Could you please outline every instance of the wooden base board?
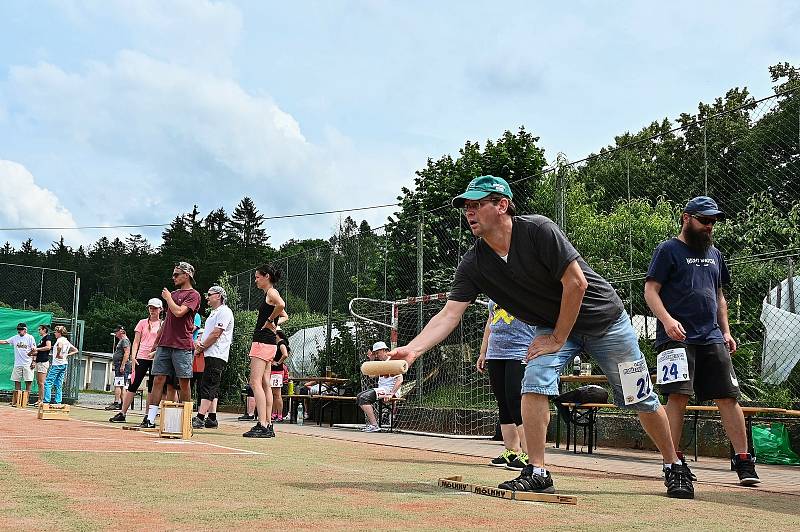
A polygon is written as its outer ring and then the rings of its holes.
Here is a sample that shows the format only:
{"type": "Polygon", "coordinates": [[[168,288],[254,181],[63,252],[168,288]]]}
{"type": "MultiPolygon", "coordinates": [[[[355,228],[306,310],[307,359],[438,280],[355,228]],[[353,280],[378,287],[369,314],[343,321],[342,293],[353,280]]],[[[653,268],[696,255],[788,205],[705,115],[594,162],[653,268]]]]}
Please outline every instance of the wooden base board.
{"type": "Polygon", "coordinates": [[[65,420],[69,419],[70,411],[70,405],[62,405],[40,404],[37,416],[38,419],[47,420],[65,420]]]}
{"type": "Polygon", "coordinates": [[[510,500],[541,502],[576,505],[578,497],[565,495],[525,492],[509,490],[463,482],[463,476],[459,475],[438,479],[438,486],[451,489],[510,500]]]}

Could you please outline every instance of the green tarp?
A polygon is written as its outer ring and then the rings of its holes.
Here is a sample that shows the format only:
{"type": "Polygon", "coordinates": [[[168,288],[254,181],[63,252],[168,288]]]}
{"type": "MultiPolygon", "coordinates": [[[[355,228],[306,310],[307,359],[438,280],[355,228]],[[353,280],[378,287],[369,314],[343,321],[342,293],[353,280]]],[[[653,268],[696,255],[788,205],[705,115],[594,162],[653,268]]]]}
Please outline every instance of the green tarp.
{"type": "MultiPolygon", "coordinates": [[[[27,325],[29,334],[33,336],[38,344],[40,339],[37,326],[44,324],[49,326],[52,321],[52,313],[27,311],[5,308],[0,308],[0,339],[6,340],[18,334],[16,328],[18,323],[23,322],[27,325]]],[[[14,383],[9,379],[14,365],[14,355],[12,346],[4,344],[0,346],[0,390],[14,390],[14,383]]],[[[33,390],[39,391],[37,384],[34,378],[33,390]]]]}

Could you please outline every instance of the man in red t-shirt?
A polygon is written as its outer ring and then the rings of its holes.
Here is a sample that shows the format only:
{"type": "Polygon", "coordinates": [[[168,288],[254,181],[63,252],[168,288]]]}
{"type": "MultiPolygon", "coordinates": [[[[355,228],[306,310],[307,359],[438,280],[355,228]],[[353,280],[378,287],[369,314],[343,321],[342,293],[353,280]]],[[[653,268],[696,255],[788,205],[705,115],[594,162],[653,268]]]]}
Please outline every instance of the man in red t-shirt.
{"type": "Polygon", "coordinates": [[[193,266],[187,262],[179,262],[174,268],[172,276],[176,290],[170,292],[166,287],[162,291],[162,297],[167,303],[166,316],[155,343],[157,349],[151,372],[154,377],[154,385],[147,419],[152,423],[157,415],[164,385],[168,376],[178,377],[180,385],[180,399],[185,402],[191,400],[190,380],[192,376],[194,315],[198,312],[201,300],[199,292],[192,288],[195,270],[193,266]]]}

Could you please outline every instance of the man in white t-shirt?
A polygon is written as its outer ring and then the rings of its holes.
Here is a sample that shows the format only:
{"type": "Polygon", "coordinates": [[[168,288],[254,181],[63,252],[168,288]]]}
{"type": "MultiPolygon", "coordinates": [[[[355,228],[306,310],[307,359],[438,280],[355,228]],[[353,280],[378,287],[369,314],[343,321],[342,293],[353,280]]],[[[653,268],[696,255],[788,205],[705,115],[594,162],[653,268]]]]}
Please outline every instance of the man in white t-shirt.
{"type": "Polygon", "coordinates": [[[198,387],[200,400],[197,414],[192,422],[192,426],[196,429],[217,427],[216,411],[220,381],[225,367],[229,358],[229,352],[233,337],[234,317],[230,308],[226,305],[227,295],[224,289],[219,286],[213,286],[206,292],[206,299],[212,310],[206,321],[205,327],[201,336],[195,344],[195,352],[204,354],[205,368],[198,387]]]}
{"type": "MultiPolygon", "coordinates": [[[[380,400],[386,401],[396,396],[403,381],[403,375],[393,375],[379,376],[377,386],[361,392],[357,397],[357,403],[364,412],[368,420],[368,422],[362,430],[365,432],[378,432],[381,430],[376,419],[373,404],[380,400]]],[[[384,361],[389,359],[388,352],[388,346],[383,342],[377,342],[367,354],[368,360],[373,360],[384,361]]]]}
{"type": "Polygon", "coordinates": [[[25,391],[30,392],[34,374],[32,353],[35,353],[36,343],[34,337],[27,332],[27,326],[24,322],[18,324],[17,329],[18,334],[6,340],[0,340],[0,344],[8,344],[13,346],[14,352],[14,366],[11,375],[11,379],[15,385],[15,390],[21,390],[21,381],[25,381],[25,391]]]}

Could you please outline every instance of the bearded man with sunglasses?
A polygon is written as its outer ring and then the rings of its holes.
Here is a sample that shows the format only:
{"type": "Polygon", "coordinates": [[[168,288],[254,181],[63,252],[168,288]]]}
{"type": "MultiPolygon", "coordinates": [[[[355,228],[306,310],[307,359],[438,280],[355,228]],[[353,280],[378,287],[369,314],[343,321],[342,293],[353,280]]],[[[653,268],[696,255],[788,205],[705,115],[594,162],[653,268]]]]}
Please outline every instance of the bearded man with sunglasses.
{"type": "MultiPolygon", "coordinates": [[[[678,236],[662,243],[656,248],[648,272],[645,287],[645,299],[658,320],[656,336],[658,381],[664,394],[668,396],[666,408],[673,440],[677,448],[681,440],[685,409],[692,394],[699,402],[713,400],[718,407],[724,428],[735,452],[731,464],[743,486],[760,483],[753,457],[749,454],[745,421],[738,399],[740,392],[731,357],[737,346],[729,327],[727,303],[722,288],[730,283],[730,275],[721,252],[713,245],[713,229],[716,222],[725,217],[712,197],[698,196],[688,202],[681,216],[681,231],[678,236]]],[[[683,462],[682,453],[677,453],[683,462]]]]}

